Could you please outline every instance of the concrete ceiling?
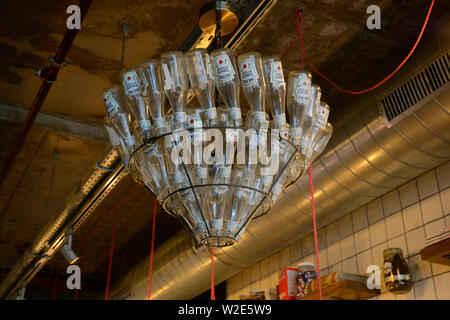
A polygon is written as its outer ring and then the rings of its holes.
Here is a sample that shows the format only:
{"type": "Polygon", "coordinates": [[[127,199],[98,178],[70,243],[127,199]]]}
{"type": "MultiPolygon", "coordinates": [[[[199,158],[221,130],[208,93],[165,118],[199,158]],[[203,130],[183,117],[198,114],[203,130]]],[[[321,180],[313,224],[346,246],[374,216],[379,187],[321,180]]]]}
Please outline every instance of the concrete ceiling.
{"type": "MultiPolygon", "coordinates": [[[[236,50],[237,54],[250,51],[259,51],[264,56],[281,54],[295,35],[294,8],[303,8],[303,30],[305,49],[316,67],[344,88],[359,90],[374,84],[392,71],[410,50],[422,26],[430,0],[302,0],[280,0],[253,30],[236,50]],[[365,9],[372,4],[378,4],[382,10],[382,30],[367,30],[365,9]]],[[[147,58],[159,57],[162,52],[178,49],[197,24],[198,10],[207,0],[184,1],[178,0],[151,1],[145,0],[95,0],[67,58],[68,66],[61,71],[41,111],[58,116],[64,116],[87,123],[101,125],[105,110],[99,95],[103,88],[117,81],[120,65],[122,45],[121,25],[126,22],[132,27],[126,42],[125,65],[134,65],[147,58]]],[[[55,131],[46,127],[34,126],[0,193],[0,269],[6,272],[20,257],[51,216],[61,211],[67,197],[105,148],[105,141],[80,137],[69,132],[55,131]],[[60,157],[56,160],[52,157],[56,151],[60,157]]],[[[47,1],[5,0],[0,3],[0,102],[30,107],[41,83],[34,75],[34,71],[48,64],[48,56],[54,54],[65,31],[66,9],[73,1],[51,0],[47,1]]],[[[140,187],[130,203],[119,210],[113,279],[120,277],[135,262],[148,254],[152,206],[152,197],[140,187]]],[[[113,213],[109,212],[101,222],[87,251],[83,249],[83,243],[75,242],[75,250],[85,256],[85,274],[101,289],[105,284],[113,213]]],[[[77,234],[81,239],[91,233],[102,214],[113,203],[120,203],[134,188],[134,182],[128,178],[120,183],[77,234]]],[[[353,100],[352,96],[340,93],[315,74],[312,80],[322,87],[324,100],[332,107],[332,117],[353,100]]],[[[0,162],[3,162],[19,128],[17,123],[0,120],[0,162]]],[[[177,221],[159,211],[158,220],[157,243],[162,242],[181,227],[177,221]]],[[[439,27],[439,22],[450,9],[450,2],[439,1],[434,10],[425,36],[431,36],[439,27]]],[[[283,60],[286,78],[290,70],[300,69],[299,47],[296,43],[283,60]]],[[[44,275],[57,265],[65,265],[59,255],[40,272],[44,275]]]]}

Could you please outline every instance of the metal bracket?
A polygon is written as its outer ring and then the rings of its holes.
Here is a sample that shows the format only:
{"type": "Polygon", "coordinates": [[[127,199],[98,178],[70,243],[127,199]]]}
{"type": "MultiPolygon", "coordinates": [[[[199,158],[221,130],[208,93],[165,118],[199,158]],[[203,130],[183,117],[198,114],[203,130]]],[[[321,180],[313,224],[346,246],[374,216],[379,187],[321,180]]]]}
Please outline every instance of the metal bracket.
{"type": "Polygon", "coordinates": [[[113,172],[114,170],[114,168],[108,168],[100,165],[98,161],[96,161],[96,169],[101,170],[107,171],[109,172],[113,172]]]}
{"type": "Polygon", "coordinates": [[[64,61],[60,64],[55,61],[53,56],[50,56],[48,57],[52,65],[58,68],[59,68],[63,67],[67,65],[67,63],[68,62],[64,61]]]}

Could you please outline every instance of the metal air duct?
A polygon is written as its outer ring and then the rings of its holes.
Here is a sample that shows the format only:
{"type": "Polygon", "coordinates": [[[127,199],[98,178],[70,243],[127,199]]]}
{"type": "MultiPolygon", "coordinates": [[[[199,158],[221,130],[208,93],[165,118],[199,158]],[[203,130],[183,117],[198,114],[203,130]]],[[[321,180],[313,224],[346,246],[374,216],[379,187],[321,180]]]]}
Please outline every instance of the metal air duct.
{"type": "MultiPolygon", "coordinates": [[[[448,51],[436,58],[408,72],[408,76],[398,80],[383,97],[380,92],[366,96],[352,112],[339,112],[342,116],[333,123],[336,129],[327,149],[313,166],[318,227],[326,225],[410,180],[448,160],[450,156],[450,55],[448,51]],[[411,100],[409,95],[419,95],[412,86],[398,94],[398,89],[420,72],[424,71],[438,59],[442,71],[426,76],[424,85],[430,87],[437,77],[441,79],[440,84],[419,99],[420,108],[413,105],[405,111],[410,114],[397,114],[404,119],[388,122],[380,106],[382,99],[411,100]]],[[[268,214],[252,222],[241,240],[233,246],[215,249],[215,281],[219,283],[287,246],[312,232],[312,225],[308,175],[304,176],[283,194],[268,214]]],[[[210,288],[210,259],[209,250],[194,248],[189,232],[182,230],[157,249],[154,257],[152,292],[152,299],[190,299],[210,288]]],[[[145,299],[147,295],[148,275],[148,258],[139,263],[118,283],[113,287],[112,299],[145,299]]]]}

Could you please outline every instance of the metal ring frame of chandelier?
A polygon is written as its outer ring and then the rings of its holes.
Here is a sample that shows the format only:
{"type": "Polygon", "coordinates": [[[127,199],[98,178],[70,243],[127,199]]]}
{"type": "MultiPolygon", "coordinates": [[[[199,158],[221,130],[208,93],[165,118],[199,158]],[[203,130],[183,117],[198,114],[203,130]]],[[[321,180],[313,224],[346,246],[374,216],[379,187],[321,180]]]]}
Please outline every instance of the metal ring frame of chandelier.
{"type": "MultiPolygon", "coordinates": [[[[270,193],[272,192],[274,186],[286,171],[291,168],[293,161],[300,161],[301,166],[297,174],[284,188],[287,188],[296,182],[301,177],[305,170],[305,162],[304,158],[297,147],[288,140],[278,136],[278,139],[283,141],[288,144],[292,151],[287,161],[274,177],[270,187],[267,192],[250,186],[227,183],[216,183],[194,184],[185,163],[181,161],[182,166],[188,180],[189,185],[170,192],[160,203],[166,212],[175,218],[192,233],[194,237],[200,244],[212,247],[222,247],[231,245],[238,241],[241,233],[245,229],[252,219],[258,218],[269,212],[273,203],[270,193]],[[213,187],[223,187],[237,189],[245,189],[260,194],[262,198],[252,211],[245,219],[238,229],[232,236],[218,235],[213,234],[200,204],[199,198],[197,190],[201,188],[213,187]],[[198,208],[207,233],[199,239],[182,215],[176,213],[173,209],[168,207],[168,202],[176,195],[191,189],[195,198],[195,202],[198,208]],[[265,202],[266,206],[262,206],[265,202]]],[[[173,131],[149,139],[139,146],[131,155],[128,167],[132,178],[153,194],[153,196],[157,197],[141,178],[142,174],[134,165],[134,160],[136,156],[142,149],[155,143],[163,138],[177,132],[173,131]]],[[[236,129],[243,130],[248,129],[243,127],[215,126],[213,127],[191,128],[182,129],[191,132],[195,130],[220,129],[236,129]]],[[[261,132],[255,133],[258,135],[262,133],[270,135],[272,130],[267,129],[267,133],[261,132]]],[[[230,192],[235,193],[235,191],[230,192]]]]}

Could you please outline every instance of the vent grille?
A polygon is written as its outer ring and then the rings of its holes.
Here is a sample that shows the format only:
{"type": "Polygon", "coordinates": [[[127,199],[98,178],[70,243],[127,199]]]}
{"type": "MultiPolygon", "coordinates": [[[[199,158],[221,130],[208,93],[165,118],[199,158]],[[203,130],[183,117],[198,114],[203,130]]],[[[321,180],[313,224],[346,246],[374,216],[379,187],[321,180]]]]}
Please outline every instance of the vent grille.
{"type": "Polygon", "coordinates": [[[450,82],[450,53],[447,52],[409,80],[389,94],[381,99],[383,111],[388,121],[392,121],[404,112],[420,102],[421,101],[446,84],[450,82]]]}

